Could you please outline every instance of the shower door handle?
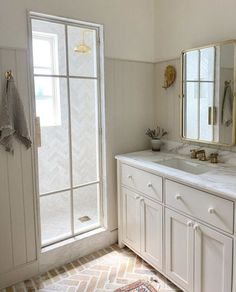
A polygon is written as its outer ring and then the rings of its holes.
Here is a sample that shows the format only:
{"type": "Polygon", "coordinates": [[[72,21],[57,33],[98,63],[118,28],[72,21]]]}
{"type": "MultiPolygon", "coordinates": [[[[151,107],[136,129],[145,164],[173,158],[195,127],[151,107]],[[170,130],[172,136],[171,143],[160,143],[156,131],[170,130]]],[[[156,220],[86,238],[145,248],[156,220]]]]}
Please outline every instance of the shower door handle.
{"type": "Polygon", "coordinates": [[[214,106],[213,105],[212,112],[212,124],[215,125],[217,124],[217,108],[214,106]]]}
{"type": "Polygon", "coordinates": [[[41,147],[41,130],[40,121],[40,117],[36,117],[35,120],[35,141],[36,147],[39,147],[37,148],[41,147]]]}
{"type": "Polygon", "coordinates": [[[214,105],[213,107],[208,107],[208,125],[216,125],[217,121],[217,109],[214,105]]]}

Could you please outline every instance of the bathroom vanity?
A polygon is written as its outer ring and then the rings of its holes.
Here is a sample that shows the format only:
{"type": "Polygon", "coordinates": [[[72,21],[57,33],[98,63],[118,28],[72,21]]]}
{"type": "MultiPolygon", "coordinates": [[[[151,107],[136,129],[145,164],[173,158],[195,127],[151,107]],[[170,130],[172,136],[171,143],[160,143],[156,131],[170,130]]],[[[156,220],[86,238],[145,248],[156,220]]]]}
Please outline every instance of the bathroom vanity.
{"type": "Polygon", "coordinates": [[[117,156],[118,178],[118,206],[119,228],[119,245],[122,247],[126,245],[156,269],[185,291],[192,292],[227,292],[236,291],[235,282],[235,219],[236,183],[236,167],[219,164],[214,166],[207,162],[199,162],[183,156],[174,154],[161,152],[157,154],[150,151],[145,151],[117,156]]]}

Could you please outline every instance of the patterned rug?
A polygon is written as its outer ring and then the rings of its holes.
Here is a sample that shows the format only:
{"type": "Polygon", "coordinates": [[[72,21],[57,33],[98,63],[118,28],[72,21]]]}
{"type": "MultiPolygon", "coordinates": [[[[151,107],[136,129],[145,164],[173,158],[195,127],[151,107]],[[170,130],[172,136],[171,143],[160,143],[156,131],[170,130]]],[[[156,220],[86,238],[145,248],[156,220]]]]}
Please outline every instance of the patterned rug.
{"type": "Polygon", "coordinates": [[[155,289],[149,282],[143,280],[139,280],[122,288],[116,289],[115,292],[155,292],[159,291],[155,289]]]}

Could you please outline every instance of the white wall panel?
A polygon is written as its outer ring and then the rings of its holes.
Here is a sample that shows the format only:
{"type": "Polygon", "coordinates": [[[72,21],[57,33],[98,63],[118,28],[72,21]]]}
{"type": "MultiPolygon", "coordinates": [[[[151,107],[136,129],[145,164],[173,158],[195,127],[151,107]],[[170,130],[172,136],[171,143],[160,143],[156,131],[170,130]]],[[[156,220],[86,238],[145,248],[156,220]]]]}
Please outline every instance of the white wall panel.
{"type": "MultiPolygon", "coordinates": [[[[0,159],[1,163],[0,180],[1,184],[0,195],[1,200],[0,203],[0,231],[1,235],[0,240],[0,273],[9,271],[29,262],[36,260],[36,238],[34,206],[33,168],[32,163],[32,149],[28,150],[15,139],[14,142],[14,155],[6,152],[3,146],[0,147],[0,159]]],[[[11,69],[13,73],[17,87],[23,102],[28,120],[30,126],[30,102],[28,86],[28,67],[27,54],[25,50],[5,49],[0,49],[0,63],[1,85],[1,92],[2,94],[5,82],[4,75],[5,71],[11,69]]]]}

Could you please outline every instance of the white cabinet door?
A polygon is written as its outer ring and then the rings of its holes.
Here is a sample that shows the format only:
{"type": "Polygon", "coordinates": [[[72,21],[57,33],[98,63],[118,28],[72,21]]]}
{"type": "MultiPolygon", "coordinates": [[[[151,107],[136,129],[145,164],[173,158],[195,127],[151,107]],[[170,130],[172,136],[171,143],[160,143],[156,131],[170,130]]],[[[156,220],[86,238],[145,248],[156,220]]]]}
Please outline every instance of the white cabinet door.
{"type": "Polygon", "coordinates": [[[232,239],[224,235],[205,226],[201,225],[195,225],[195,281],[194,279],[195,292],[231,292],[232,282],[232,239]]]}
{"type": "Polygon", "coordinates": [[[143,197],[141,200],[141,255],[154,266],[159,270],[163,269],[162,268],[162,206],[159,204],[143,197]]]}
{"type": "Polygon", "coordinates": [[[193,291],[193,268],[194,234],[192,226],[192,222],[188,218],[170,210],[166,208],[165,212],[166,234],[166,242],[165,246],[166,250],[166,274],[174,281],[188,291],[193,291]]]}
{"type": "Polygon", "coordinates": [[[140,196],[134,192],[131,191],[125,188],[122,188],[122,192],[123,212],[123,241],[129,245],[132,248],[139,252],[140,252],[140,200],[140,196]]]}

